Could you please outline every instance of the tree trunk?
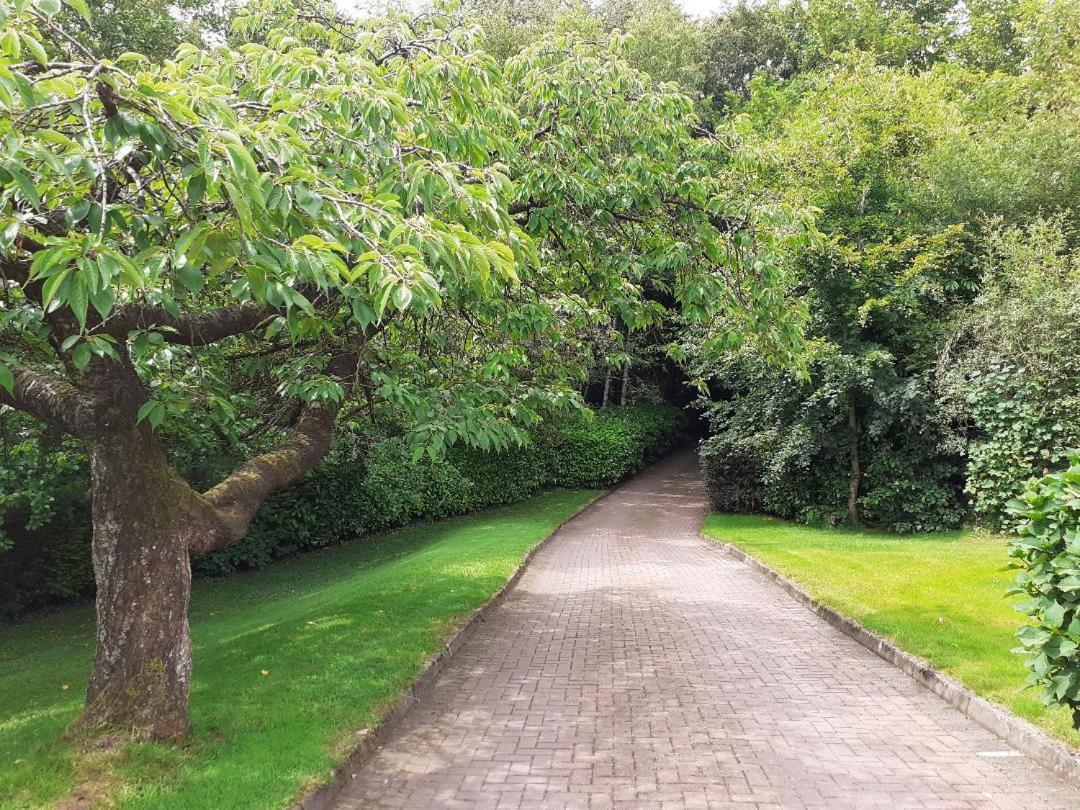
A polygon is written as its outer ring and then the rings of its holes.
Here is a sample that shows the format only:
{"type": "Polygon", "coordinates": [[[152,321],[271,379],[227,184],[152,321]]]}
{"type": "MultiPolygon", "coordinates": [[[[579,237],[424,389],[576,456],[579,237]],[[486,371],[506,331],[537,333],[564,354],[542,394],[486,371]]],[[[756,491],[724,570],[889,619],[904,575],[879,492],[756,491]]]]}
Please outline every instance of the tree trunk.
{"type": "Polygon", "coordinates": [[[143,424],[122,435],[113,435],[94,443],[90,450],[93,529],[93,561],[96,581],[97,645],[84,713],[75,730],[92,732],[114,727],[144,738],[174,739],[188,732],[187,706],[191,672],[191,650],[187,615],[191,585],[189,548],[193,533],[208,528],[193,491],[168,468],[160,440],[143,424]]]}
{"type": "Polygon", "coordinates": [[[853,526],[858,526],[860,522],[858,498],[859,500],[861,477],[861,464],[859,452],[859,430],[856,410],[853,402],[848,408],[848,424],[851,431],[850,470],[848,508],[848,522],[853,526]]]}
{"type": "Polygon", "coordinates": [[[612,376],[610,368],[606,371],[601,408],[607,407],[609,400],[609,396],[612,376]]]}
{"type": "Polygon", "coordinates": [[[626,406],[628,402],[628,390],[630,375],[630,363],[628,362],[624,364],[623,369],[622,382],[620,396],[620,406],[626,406]]]}

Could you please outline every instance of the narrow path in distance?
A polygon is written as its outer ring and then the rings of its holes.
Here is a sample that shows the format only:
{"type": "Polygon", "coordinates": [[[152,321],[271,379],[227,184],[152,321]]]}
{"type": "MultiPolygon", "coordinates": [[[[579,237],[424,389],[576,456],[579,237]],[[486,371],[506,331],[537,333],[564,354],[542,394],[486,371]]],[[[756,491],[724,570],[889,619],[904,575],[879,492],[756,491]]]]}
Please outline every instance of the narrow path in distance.
{"type": "Polygon", "coordinates": [[[563,527],[535,556],[518,584],[453,658],[428,695],[407,715],[392,738],[344,790],[338,808],[698,808],[1080,808],[1080,794],[1024,756],[993,756],[1009,747],[905,675],[829,625],[769,582],[697,535],[707,508],[692,454],[680,454],[666,460],[612,493],[563,527]]]}

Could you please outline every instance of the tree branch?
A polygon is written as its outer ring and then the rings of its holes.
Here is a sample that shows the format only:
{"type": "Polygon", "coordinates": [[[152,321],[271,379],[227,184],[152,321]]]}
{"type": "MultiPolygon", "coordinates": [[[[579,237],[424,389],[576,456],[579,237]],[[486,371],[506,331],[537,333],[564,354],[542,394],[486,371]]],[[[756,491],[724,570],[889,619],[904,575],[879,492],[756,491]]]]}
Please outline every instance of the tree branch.
{"type": "Polygon", "coordinates": [[[0,388],[0,403],[24,412],[50,425],[66,431],[80,438],[87,438],[91,436],[98,422],[92,402],[75,388],[72,384],[61,378],[20,367],[11,368],[14,379],[13,391],[9,394],[5,389],[0,388]]]}
{"type": "MultiPolygon", "coordinates": [[[[211,509],[218,523],[217,530],[194,538],[189,547],[190,554],[197,556],[227,547],[244,536],[256,512],[269,495],[292,484],[320,462],[328,451],[340,403],[329,404],[316,402],[305,405],[285,438],[275,449],[251,459],[240,466],[223,481],[201,495],[203,503],[211,509]]],[[[355,377],[360,357],[354,352],[333,357],[327,368],[328,373],[342,378],[355,377]]]]}
{"type": "Polygon", "coordinates": [[[245,302],[200,313],[193,313],[176,316],[157,306],[135,303],[123,305],[103,323],[101,331],[123,339],[131,330],[148,330],[155,327],[161,327],[163,337],[167,343],[194,347],[205,346],[226,338],[252,331],[273,314],[273,309],[251,302],[245,302]]]}

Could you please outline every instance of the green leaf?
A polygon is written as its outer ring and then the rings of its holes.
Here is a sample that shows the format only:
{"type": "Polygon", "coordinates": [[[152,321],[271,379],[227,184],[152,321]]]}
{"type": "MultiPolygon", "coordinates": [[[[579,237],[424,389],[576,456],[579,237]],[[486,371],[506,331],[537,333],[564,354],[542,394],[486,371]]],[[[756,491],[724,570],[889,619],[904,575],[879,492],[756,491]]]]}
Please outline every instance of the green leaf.
{"type": "Polygon", "coordinates": [[[190,179],[188,183],[187,189],[189,201],[194,205],[198,205],[202,200],[205,194],[206,188],[206,175],[201,171],[197,171],[190,179]]]}
{"type": "Polygon", "coordinates": [[[407,286],[398,286],[393,293],[393,302],[399,311],[404,311],[409,305],[413,296],[412,292],[407,286]]]}
{"type": "Polygon", "coordinates": [[[41,199],[34,185],[14,162],[9,161],[4,164],[4,168],[8,171],[26,200],[35,208],[41,208],[41,199]]]}
{"type": "Polygon", "coordinates": [[[45,66],[49,61],[47,53],[45,49],[39,41],[24,32],[20,32],[20,38],[22,42],[30,52],[38,63],[45,66]]]}
{"type": "Polygon", "coordinates": [[[90,298],[90,302],[98,313],[103,319],[108,317],[115,302],[115,297],[110,287],[104,287],[93,294],[90,298]]]}
{"type": "Polygon", "coordinates": [[[79,370],[84,369],[88,364],[92,356],[91,347],[85,342],[79,344],[72,354],[72,361],[79,370]]]}
{"type": "Polygon", "coordinates": [[[306,185],[299,183],[293,186],[293,196],[296,203],[299,207],[311,216],[316,216],[322,208],[323,202],[322,198],[308,189],[306,185]]]}
{"type": "Polygon", "coordinates": [[[165,406],[160,402],[153,400],[149,400],[140,407],[137,413],[137,422],[142,422],[144,419],[148,421],[152,427],[156,429],[162,422],[165,416],[166,412],[165,406]]]}
{"type": "Polygon", "coordinates": [[[85,330],[89,299],[87,286],[85,282],[85,278],[81,273],[72,277],[72,282],[68,297],[68,305],[75,314],[81,329],[85,330]]]}
{"type": "Polygon", "coordinates": [[[82,18],[88,23],[92,23],[90,12],[86,0],[67,0],[68,4],[79,13],[82,18]]]}
{"type": "Polygon", "coordinates": [[[35,0],[34,4],[38,11],[48,17],[51,17],[59,13],[61,9],[61,4],[60,0],[35,0]]]}
{"type": "Polygon", "coordinates": [[[57,293],[60,287],[70,274],[72,268],[68,267],[61,270],[57,273],[49,277],[42,287],[42,306],[47,309],[57,293]]]}
{"type": "Polygon", "coordinates": [[[9,394],[13,393],[14,383],[14,377],[9,367],[2,361],[0,361],[0,387],[6,390],[9,394]]]}
{"type": "Polygon", "coordinates": [[[179,270],[178,277],[181,284],[189,291],[193,293],[199,292],[202,288],[204,284],[204,276],[197,268],[190,264],[187,264],[179,270]]]}

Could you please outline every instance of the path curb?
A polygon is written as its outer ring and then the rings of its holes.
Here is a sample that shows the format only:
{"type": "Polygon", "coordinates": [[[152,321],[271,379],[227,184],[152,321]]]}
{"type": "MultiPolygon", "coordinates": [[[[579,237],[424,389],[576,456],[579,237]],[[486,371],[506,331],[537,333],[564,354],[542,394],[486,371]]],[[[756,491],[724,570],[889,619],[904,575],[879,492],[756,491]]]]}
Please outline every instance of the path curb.
{"type": "Polygon", "coordinates": [[[904,651],[854,621],[817,601],[799,586],[775,570],[733,545],[701,533],[702,538],[713,544],[718,544],[723,551],[774,582],[790,596],[810,609],[829,624],[911,677],[984,728],[993,733],[1071,785],[1080,787],[1080,755],[1064,744],[1054,739],[1033,724],[1016,716],[1004,708],[981,697],[921,659],[904,651]]]}
{"type": "Polygon", "coordinates": [[[600,501],[615,492],[615,487],[599,494],[588,501],[567,518],[555,526],[553,530],[530,549],[505,583],[489,600],[474,610],[465,622],[444,640],[439,651],[430,657],[415,680],[394,702],[390,710],[372,727],[361,730],[357,735],[354,747],[344,760],[332,769],[330,781],[312,788],[290,806],[290,810],[328,810],[340,793],[374,755],[407,714],[433,687],[438,677],[455,653],[485,620],[490,611],[500,604],[520,579],[530,561],[566,524],[580,516],[600,501]]]}

